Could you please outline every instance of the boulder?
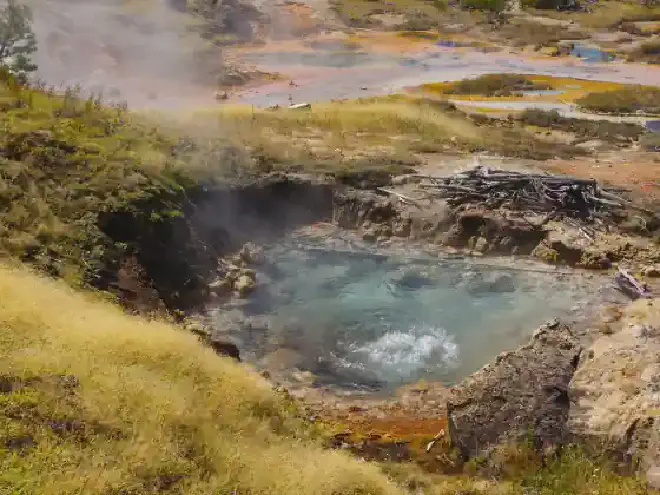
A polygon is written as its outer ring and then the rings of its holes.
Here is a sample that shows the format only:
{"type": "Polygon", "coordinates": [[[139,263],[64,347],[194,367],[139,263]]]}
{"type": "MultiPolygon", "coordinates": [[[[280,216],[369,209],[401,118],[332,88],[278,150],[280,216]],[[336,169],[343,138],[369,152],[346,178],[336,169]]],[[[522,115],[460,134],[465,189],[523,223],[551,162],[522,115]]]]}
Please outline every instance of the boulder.
{"type": "Polygon", "coordinates": [[[377,229],[373,227],[369,227],[369,228],[364,230],[362,234],[362,239],[365,241],[371,242],[375,242],[378,236],[378,234],[377,229]]]}
{"type": "Polygon", "coordinates": [[[488,250],[489,246],[487,239],[483,237],[479,237],[476,241],[473,249],[476,251],[484,253],[488,250]]]}
{"type": "Polygon", "coordinates": [[[389,198],[383,197],[371,191],[365,191],[348,190],[336,193],[333,198],[333,212],[332,219],[339,227],[347,229],[355,229],[367,221],[380,224],[384,224],[392,222],[398,216],[398,209],[389,198]]]}
{"type": "Polygon", "coordinates": [[[210,292],[219,296],[227,295],[231,293],[233,283],[230,278],[223,278],[219,277],[210,283],[208,287],[210,292]]]}
{"type": "Polygon", "coordinates": [[[256,264],[256,265],[264,263],[265,259],[265,256],[263,248],[252,243],[246,243],[241,249],[240,253],[239,253],[241,260],[248,264],[256,264]]]}
{"type": "Polygon", "coordinates": [[[570,228],[563,226],[548,233],[547,238],[543,241],[548,247],[556,252],[558,256],[558,260],[566,263],[570,265],[578,264],[582,259],[583,253],[587,244],[587,241],[578,229],[570,228]]]}
{"type": "Polygon", "coordinates": [[[501,354],[497,359],[452,389],[448,405],[448,417],[449,433],[453,444],[462,454],[464,458],[487,454],[496,446],[511,441],[521,441],[531,433],[538,448],[545,448],[560,444],[566,440],[567,435],[566,422],[569,411],[568,388],[581,352],[581,346],[569,327],[555,321],[539,328],[529,343],[511,352],[501,354]]]}
{"type": "Polygon", "coordinates": [[[256,289],[257,285],[255,279],[247,275],[241,275],[236,281],[234,286],[237,292],[240,297],[246,297],[250,294],[256,289]]]}
{"type": "Polygon", "coordinates": [[[392,235],[396,237],[406,238],[410,236],[411,230],[411,220],[408,218],[402,218],[394,222],[392,230],[392,235]]]}
{"type": "Polygon", "coordinates": [[[640,299],[624,309],[620,318],[609,325],[610,331],[596,339],[584,354],[573,377],[569,391],[571,404],[567,425],[572,436],[602,446],[622,462],[640,462],[643,472],[660,464],[660,379],[660,300],[644,300],[640,299]]]}

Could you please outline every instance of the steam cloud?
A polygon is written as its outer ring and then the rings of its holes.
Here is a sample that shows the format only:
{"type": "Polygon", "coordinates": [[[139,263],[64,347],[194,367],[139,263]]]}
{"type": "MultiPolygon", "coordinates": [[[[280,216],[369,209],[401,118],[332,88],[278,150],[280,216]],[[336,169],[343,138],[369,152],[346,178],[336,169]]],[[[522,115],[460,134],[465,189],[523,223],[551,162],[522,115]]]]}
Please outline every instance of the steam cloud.
{"type": "Polygon", "coordinates": [[[220,50],[205,42],[191,30],[194,21],[192,17],[173,8],[171,0],[23,0],[32,8],[34,15],[34,28],[39,44],[39,50],[34,58],[39,67],[39,77],[48,84],[58,87],[80,85],[85,90],[97,93],[101,91],[107,99],[127,101],[131,106],[158,108],[204,105],[212,102],[217,78],[223,67],[220,50]]]}

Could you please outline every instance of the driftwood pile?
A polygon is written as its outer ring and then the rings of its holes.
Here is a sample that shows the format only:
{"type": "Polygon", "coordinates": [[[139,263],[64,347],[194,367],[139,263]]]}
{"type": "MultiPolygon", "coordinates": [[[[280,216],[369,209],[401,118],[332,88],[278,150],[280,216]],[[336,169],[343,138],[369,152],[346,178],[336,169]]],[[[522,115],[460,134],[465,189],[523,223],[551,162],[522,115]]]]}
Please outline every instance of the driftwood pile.
{"type": "Polygon", "coordinates": [[[576,218],[587,219],[608,216],[617,211],[628,209],[641,209],[617,194],[624,190],[604,187],[594,179],[581,179],[561,176],[492,169],[480,166],[448,177],[417,176],[422,180],[417,186],[431,196],[445,199],[452,206],[479,203],[488,208],[503,208],[554,214],[576,218]]]}

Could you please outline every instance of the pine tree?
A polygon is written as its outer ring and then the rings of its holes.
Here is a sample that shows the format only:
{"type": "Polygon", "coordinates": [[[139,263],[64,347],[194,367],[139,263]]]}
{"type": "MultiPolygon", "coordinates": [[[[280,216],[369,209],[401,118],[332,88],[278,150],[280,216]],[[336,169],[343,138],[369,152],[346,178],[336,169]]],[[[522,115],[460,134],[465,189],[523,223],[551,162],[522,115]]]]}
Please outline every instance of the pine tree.
{"type": "Polygon", "coordinates": [[[8,0],[7,6],[0,10],[0,65],[8,68],[11,73],[23,76],[36,70],[37,66],[32,63],[30,57],[37,49],[36,39],[31,26],[32,20],[32,13],[29,7],[18,3],[14,0],[8,0]]]}

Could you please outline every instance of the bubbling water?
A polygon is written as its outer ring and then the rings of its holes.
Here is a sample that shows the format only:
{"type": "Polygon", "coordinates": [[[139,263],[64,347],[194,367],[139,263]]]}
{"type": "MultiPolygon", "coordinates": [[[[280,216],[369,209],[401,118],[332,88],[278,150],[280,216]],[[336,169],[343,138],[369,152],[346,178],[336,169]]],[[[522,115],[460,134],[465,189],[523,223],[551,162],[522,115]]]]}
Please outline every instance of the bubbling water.
{"type": "Polygon", "coordinates": [[[266,250],[267,263],[260,268],[258,275],[259,288],[242,310],[253,316],[267,317],[269,323],[266,338],[258,342],[243,343],[256,361],[282,347],[301,356],[296,366],[324,377],[326,382],[350,386],[371,385],[383,388],[391,388],[423,378],[453,383],[475,371],[503,351],[512,349],[528,340],[535,328],[554,317],[567,318],[582,314],[596,302],[606,299],[609,285],[605,280],[577,273],[562,274],[547,268],[522,269],[511,264],[490,266],[467,259],[442,259],[411,255],[410,251],[377,253],[372,250],[341,251],[284,243],[266,250]]]}

